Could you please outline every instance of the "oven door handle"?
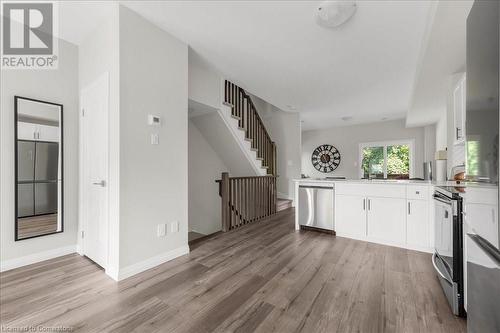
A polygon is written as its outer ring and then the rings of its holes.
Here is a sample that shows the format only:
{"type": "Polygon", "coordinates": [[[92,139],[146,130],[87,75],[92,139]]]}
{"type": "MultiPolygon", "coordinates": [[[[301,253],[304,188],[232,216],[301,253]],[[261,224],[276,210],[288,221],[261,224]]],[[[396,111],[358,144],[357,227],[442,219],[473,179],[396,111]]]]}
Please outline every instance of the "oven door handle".
{"type": "Polygon", "coordinates": [[[444,203],[448,205],[452,205],[452,202],[441,198],[440,196],[434,195],[433,198],[438,201],[444,203]]]}
{"type": "Polygon", "coordinates": [[[437,256],[437,254],[435,253],[433,253],[432,258],[432,263],[434,267],[434,268],[441,278],[442,278],[446,281],[451,285],[453,285],[453,281],[446,276],[441,272],[437,266],[436,260],[437,256]]]}

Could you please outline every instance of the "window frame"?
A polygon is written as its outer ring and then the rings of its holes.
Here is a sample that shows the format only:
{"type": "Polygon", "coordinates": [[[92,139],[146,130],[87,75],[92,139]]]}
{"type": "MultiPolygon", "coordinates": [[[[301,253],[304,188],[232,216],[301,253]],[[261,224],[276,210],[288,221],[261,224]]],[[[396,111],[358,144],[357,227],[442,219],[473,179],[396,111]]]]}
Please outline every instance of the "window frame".
{"type": "Polygon", "coordinates": [[[397,145],[408,145],[409,149],[409,178],[414,178],[414,161],[415,149],[414,151],[415,143],[415,139],[402,139],[400,140],[394,140],[382,141],[368,142],[360,143],[359,146],[358,156],[359,178],[363,178],[364,174],[364,171],[362,167],[363,157],[363,149],[373,147],[383,147],[384,153],[384,164],[383,168],[384,174],[384,179],[387,179],[387,147],[397,145]]]}

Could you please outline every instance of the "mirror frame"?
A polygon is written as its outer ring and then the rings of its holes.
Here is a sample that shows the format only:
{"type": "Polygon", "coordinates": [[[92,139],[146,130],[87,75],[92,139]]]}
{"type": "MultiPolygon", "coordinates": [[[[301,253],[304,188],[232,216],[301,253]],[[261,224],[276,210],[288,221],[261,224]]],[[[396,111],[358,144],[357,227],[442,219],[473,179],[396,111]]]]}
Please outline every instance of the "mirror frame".
{"type": "Polygon", "coordinates": [[[15,241],[19,241],[56,234],[64,232],[64,137],[63,133],[64,128],[63,124],[63,106],[62,104],[45,101],[32,98],[15,95],[14,98],[14,174],[15,172],[14,181],[14,193],[15,205],[14,209],[15,227],[15,241]],[[24,100],[52,105],[56,106],[60,108],[60,142],[59,142],[61,154],[60,158],[61,168],[61,189],[60,193],[61,199],[61,211],[59,212],[61,221],[61,230],[44,234],[21,238],[18,237],[18,160],[18,100],[24,100]]]}

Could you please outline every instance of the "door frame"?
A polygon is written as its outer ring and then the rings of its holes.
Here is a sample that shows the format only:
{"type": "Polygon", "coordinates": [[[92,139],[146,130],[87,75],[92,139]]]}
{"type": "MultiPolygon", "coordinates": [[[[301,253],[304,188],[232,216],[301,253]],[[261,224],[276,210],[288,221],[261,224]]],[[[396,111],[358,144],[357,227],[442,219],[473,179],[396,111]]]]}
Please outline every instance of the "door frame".
{"type": "Polygon", "coordinates": [[[106,264],[103,268],[107,270],[109,263],[109,234],[110,220],[109,187],[109,130],[110,108],[110,83],[109,72],[106,71],[101,74],[94,80],[84,87],[80,89],[79,96],[79,107],[78,111],[79,117],[79,198],[78,202],[79,214],[78,212],[79,218],[77,240],[77,251],[80,255],[84,256],[86,253],[84,236],[87,229],[86,211],[85,210],[87,204],[86,199],[87,193],[85,183],[85,172],[86,166],[84,157],[86,145],[85,142],[86,130],[84,113],[82,105],[84,91],[100,83],[101,80],[106,80],[107,86],[107,119],[108,127],[106,135],[108,139],[107,146],[108,163],[106,173],[106,181],[108,184],[105,188],[107,199],[107,210],[106,227],[107,231],[106,248],[106,264]]]}

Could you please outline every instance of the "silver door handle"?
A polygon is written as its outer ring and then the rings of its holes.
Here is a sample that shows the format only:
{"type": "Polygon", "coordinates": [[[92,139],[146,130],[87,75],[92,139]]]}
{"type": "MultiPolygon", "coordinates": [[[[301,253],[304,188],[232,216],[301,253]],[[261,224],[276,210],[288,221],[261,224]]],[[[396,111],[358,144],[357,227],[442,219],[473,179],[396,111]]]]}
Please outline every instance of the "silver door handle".
{"type": "Polygon", "coordinates": [[[434,267],[434,268],[439,275],[447,282],[451,285],[453,284],[453,282],[441,272],[437,266],[436,260],[437,256],[437,254],[435,253],[433,253],[432,258],[432,263],[434,267]]]}
{"type": "Polygon", "coordinates": [[[408,215],[411,215],[411,204],[412,203],[408,202],[408,215]]]}
{"type": "Polygon", "coordinates": [[[106,184],[105,180],[100,180],[102,181],[96,182],[91,183],[94,185],[98,185],[102,187],[105,187],[106,185],[106,184]]]}
{"type": "Polygon", "coordinates": [[[363,209],[365,212],[366,208],[366,199],[363,199],[363,209]]]}
{"type": "Polygon", "coordinates": [[[368,199],[368,210],[371,210],[371,199],[368,199]]]}

